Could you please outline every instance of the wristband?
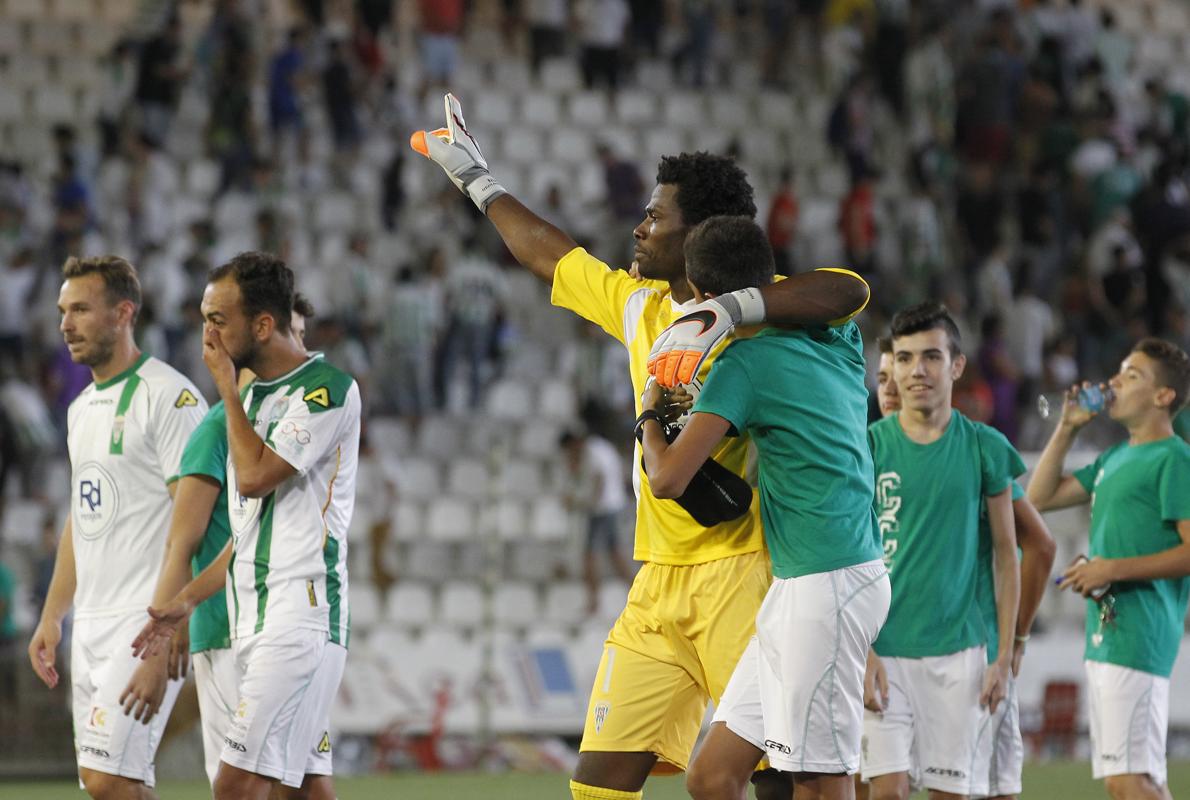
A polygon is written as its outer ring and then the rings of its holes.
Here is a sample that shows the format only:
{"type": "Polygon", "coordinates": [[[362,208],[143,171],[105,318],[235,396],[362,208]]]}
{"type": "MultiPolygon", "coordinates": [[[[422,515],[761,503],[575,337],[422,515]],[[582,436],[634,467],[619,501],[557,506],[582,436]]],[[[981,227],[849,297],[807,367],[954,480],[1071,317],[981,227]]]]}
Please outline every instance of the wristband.
{"type": "Polygon", "coordinates": [[[1029,634],[1020,635],[1022,634],[1018,634],[1014,636],[1016,643],[1023,643],[1028,642],[1030,638],[1029,634]]]}
{"type": "Polygon", "coordinates": [[[651,420],[656,421],[659,425],[663,425],[664,421],[659,413],[652,409],[645,409],[638,417],[634,426],[634,435],[638,441],[643,442],[643,426],[646,421],[651,420]]]}
{"type": "Polygon", "coordinates": [[[765,304],[759,288],[746,288],[720,296],[714,299],[722,305],[735,325],[751,325],[765,322],[765,304]]]}
{"type": "Polygon", "coordinates": [[[467,185],[466,192],[482,213],[486,213],[487,209],[494,200],[503,195],[509,193],[489,174],[485,173],[467,185]]]}

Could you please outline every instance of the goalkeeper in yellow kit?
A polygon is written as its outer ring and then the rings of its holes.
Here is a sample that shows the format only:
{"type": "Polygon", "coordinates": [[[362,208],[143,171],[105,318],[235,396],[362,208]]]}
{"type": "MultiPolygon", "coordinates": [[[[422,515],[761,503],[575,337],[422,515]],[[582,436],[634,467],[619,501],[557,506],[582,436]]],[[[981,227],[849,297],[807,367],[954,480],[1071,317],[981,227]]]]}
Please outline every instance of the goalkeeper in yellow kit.
{"type": "MultiPolygon", "coordinates": [[[[637,454],[634,476],[638,499],[634,557],[644,563],[631,588],[626,607],[609,634],[591,694],[578,761],[570,787],[575,800],[628,800],[641,797],[647,775],[685,770],[709,700],[718,701],[753,631],[757,611],[771,581],[753,480],[748,481],[748,441],[743,437],[721,441],[701,472],[704,489],[674,501],[654,498],[637,454]]],[[[707,217],[724,214],[754,217],[756,210],[746,176],[730,159],[699,153],[663,158],[644,219],[633,231],[639,280],[592,257],[563,232],[528,210],[494,180],[452,94],[446,96],[447,127],[431,133],[417,131],[410,140],[414,149],[439,164],[455,184],[488,216],[517,260],[552,287],[552,302],[597,324],[628,348],[632,382],[639,398],[651,370],[697,393],[715,355],[725,347],[736,325],[762,323],[768,313],[786,323],[823,324],[851,317],[867,303],[868,288],[858,276],[842,271],[821,271],[795,276],[776,285],[723,295],[691,312],[692,291],[686,279],[683,245],[687,231],[707,217]],[[651,357],[655,340],[665,344],[651,357]]],[[[777,783],[773,796],[790,796],[788,783],[777,783]]],[[[769,796],[758,782],[758,797],[769,796]]]]}

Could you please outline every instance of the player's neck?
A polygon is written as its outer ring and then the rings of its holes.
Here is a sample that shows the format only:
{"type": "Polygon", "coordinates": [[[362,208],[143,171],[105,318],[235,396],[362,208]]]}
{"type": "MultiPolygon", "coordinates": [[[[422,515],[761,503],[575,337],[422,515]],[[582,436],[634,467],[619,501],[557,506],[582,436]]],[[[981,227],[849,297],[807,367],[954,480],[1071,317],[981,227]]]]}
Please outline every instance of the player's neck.
{"type": "Polygon", "coordinates": [[[267,382],[283,376],[297,368],[308,359],[309,355],[305,349],[288,336],[278,337],[261,351],[255,363],[248,365],[260,381],[267,382]]]}
{"type": "Polygon", "coordinates": [[[1129,445],[1134,446],[1146,444],[1168,438],[1174,435],[1171,419],[1168,414],[1155,412],[1145,416],[1145,418],[1127,426],[1129,434],[1129,445]]]}
{"type": "Polygon", "coordinates": [[[951,421],[952,415],[952,407],[949,402],[932,409],[918,409],[902,408],[897,415],[898,421],[902,430],[911,441],[920,444],[930,444],[940,439],[945,433],[951,421]]]}
{"type": "Polygon", "coordinates": [[[130,337],[119,339],[110,358],[104,364],[92,366],[91,371],[94,383],[101,384],[110,380],[132,367],[141,356],[141,351],[130,337]]]}
{"type": "Polygon", "coordinates": [[[688,281],[684,275],[680,277],[670,280],[669,284],[672,299],[678,303],[683,304],[693,299],[693,292],[688,281]]]}

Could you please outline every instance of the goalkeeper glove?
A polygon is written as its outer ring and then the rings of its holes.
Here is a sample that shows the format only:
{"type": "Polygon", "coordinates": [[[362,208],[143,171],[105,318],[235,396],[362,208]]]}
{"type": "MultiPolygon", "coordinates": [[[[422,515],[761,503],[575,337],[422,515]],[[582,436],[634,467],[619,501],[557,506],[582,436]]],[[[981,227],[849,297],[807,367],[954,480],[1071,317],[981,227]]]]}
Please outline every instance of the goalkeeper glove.
{"type": "Polygon", "coordinates": [[[508,192],[490,176],[487,163],[475,139],[467,130],[459,102],[450,92],[444,99],[447,122],[447,127],[430,132],[416,131],[411,135],[410,144],[414,150],[438,164],[460,191],[469,196],[483,213],[496,198],[508,192]]]}
{"type": "Polygon", "coordinates": [[[654,342],[648,362],[648,370],[662,386],[670,387],[692,383],[708,354],[738,325],[757,324],[765,320],[765,306],[759,288],[747,288],[712,298],[696,305],[687,313],[669,325],[654,342]]]}

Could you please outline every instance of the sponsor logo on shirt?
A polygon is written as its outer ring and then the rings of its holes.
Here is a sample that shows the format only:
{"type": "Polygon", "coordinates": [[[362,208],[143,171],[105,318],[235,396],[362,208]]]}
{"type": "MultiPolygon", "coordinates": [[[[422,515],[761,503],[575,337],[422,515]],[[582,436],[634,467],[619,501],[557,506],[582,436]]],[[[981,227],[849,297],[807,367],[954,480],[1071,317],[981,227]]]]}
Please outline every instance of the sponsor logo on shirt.
{"type": "Polygon", "coordinates": [[[317,748],[317,752],[322,753],[327,753],[331,752],[331,743],[329,737],[329,733],[325,730],[317,748]]]}
{"type": "Polygon", "coordinates": [[[177,409],[181,409],[187,407],[196,407],[198,404],[197,398],[187,389],[183,389],[175,401],[174,406],[177,409]]]}
{"type": "Polygon", "coordinates": [[[897,472],[884,472],[877,477],[876,486],[877,521],[882,535],[884,550],[883,561],[890,566],[896,554],[898,542],[896,536],[899,532],[899,522],[898,517],[902,502],[899,492],[901,485],[901,478],[897,472]]]}
{"type": "Polygon", "coordinates": [[[303,397],[303,401],[309,403],[314,403],[328,409],[330,402],[329,392],[326,386],[321,386],[306,393],[303,397]]]}
{"type": "Polygon", "coordinates": [[[86,745],[80,745],[78,750],[82,753],[85,753],[105,759],[110,759],[110,753],[106,750],[86,745]]]}
{"type": "MultiPolygon", "coordinates": [[[[229,509],[229,522],[234,536],[239,537],[249,530],[255,523],[259,516],[261,505],[261,499],[245,497],[236,491],[229,509]]],[[[235,486],[234,481],[229,481],[229,486],[235,486]]]]}
{"type": "Polygon", "coordinates": [[[226,745],[239,752],[244,753],[248,752],[246,746],[242,743],[225,736],[224,741],[226,745]]]}
{"type": "Polygon", "coordinates": [[[288,421],[281,427],[280,431],[281,435],[287,436],[293,443],[302,448],[311,442],[311,434],[307,429],[303,428],[292,421],[288,421]]]}
{"type": "Polygon", "coordinates": [[[928,774],[960,779],[964,779],[967,777],[964,771],[955,769],[931,766],[925,769],[925,773],[928,774]]]}
{"type": "Polygon", "coordinates": [[[75,532],[84,540],[94,540],[106,533],[112,526],[118,513],[120,500],[117,485],[109,472],[96,462],[87,462],[78,469],[75,476],[76,499],[73,518],[75,532]]]}

